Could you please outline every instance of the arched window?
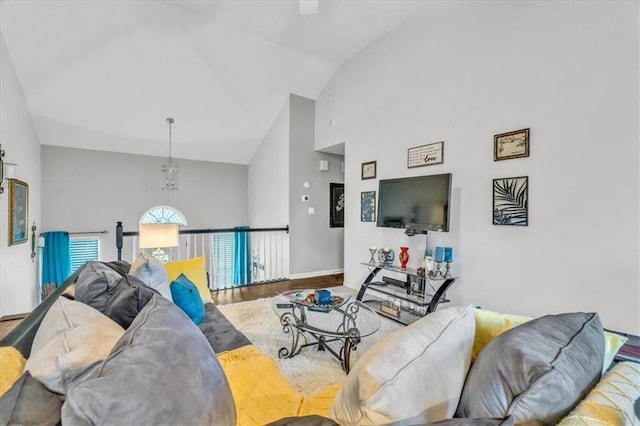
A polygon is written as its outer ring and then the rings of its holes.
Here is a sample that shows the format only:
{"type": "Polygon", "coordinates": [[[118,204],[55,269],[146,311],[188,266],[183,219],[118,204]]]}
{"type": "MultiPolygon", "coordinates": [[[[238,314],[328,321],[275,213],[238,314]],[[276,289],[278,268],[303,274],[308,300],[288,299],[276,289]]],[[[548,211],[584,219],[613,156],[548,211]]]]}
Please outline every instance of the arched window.
{"type": "Polygon", "coordinates": [[[139,222],[140,224],[159,223],[175,223],[183,226],[187,226],[187,220],[182,212],[170,206],[157,206],[150,209],[143,214],[139,222]]]}

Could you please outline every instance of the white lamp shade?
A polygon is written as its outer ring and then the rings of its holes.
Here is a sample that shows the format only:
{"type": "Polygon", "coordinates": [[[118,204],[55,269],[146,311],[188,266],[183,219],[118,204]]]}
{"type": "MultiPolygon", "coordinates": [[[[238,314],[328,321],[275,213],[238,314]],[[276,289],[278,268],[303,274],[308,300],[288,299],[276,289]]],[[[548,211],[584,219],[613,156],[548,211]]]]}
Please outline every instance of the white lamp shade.
{"type": "Polygon", "coordinates": [[[179,241],[178,224],[162,223],[156,223],[152,224],[139,224],[139,248],[149,248],[172,247],[179,245],[179,241]]]}

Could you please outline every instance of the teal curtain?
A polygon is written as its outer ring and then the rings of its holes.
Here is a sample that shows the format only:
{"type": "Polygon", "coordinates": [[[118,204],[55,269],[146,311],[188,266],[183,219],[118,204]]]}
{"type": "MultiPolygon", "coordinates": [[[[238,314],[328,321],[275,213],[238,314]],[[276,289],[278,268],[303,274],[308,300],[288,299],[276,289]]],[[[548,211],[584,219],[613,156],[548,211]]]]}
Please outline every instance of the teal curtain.
{"type": "Polygon", "coordinates": [[[43,234],[45,241],[45,246],[43,250],[42,292],[42,299],[47,296],[67,279],[71,273],[70,268],[69,236],[67,232],[55,231],[57,232],[46,232],[43,234]]]}
{"type": "MultiPolygon", "coordinates": [[[[250,266],[251,268],[250,250],[248,236],[248,232],[236,232],[234,234],[234,245],[233,268],[233,285],[235,286],[250,283],[251,279],[250,266]]],[[[236,230],[250,229],[247,225],[233,228],[236,230]]]]}

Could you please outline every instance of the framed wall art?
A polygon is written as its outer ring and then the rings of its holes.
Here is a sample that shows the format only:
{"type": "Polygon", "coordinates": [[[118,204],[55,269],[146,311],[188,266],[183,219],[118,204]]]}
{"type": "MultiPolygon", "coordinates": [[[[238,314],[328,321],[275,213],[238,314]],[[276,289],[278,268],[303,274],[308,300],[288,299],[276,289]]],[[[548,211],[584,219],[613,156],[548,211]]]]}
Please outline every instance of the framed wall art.
{"type": "Polygon", "coordinates": [[[494,136],[494,161],[525,157],[529,157],[529,140],[530,128],[499,134],[494,136]]]}
{"type": "Polygon", "coordinates": [[[433,165],[442,164],[444,160],[444,141],[414,147],[408,149],[407,167],[410,168],[433,165]]]}
{"type": "Polygon", "coordinates": [[[372,161],[368,162],[362,163],[361,168],[361,178],[362,180],[367,179],[372,179],[376,178],[377,172],[377,162],[375,161],[372,161]]]}
{"type": "Polygon", "coordinates": [[[528,226],[528,176],[501,178],[493,180],[493,225],[500,225],[528,226]]]}
{"type": "Polygon", "coordinates": [[[28,184],[16,179],[9,179],[9,224],[8,228],[9,232],[9,246],[26,242],[28,238],[28,184]]]}
{"type": "Polygon", "coordinates": [[[375,222],[376,196],[376,191],[367,191],[365,192],[361,192],[361,222],[375,222]]]}
{"type": "Polygon", "coordinates": [[[344,210],[345,206],[344,201],[345,196],[344,193],[344,183],[330,183],[330,227],[344,227],[344,210]]]}

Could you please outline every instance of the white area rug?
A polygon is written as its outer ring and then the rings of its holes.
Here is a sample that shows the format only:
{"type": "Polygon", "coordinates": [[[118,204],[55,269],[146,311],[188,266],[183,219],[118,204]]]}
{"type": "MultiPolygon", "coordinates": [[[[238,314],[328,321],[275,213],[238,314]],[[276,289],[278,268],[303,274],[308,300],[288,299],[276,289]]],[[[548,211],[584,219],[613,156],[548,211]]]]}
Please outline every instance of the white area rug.
{"type": "MultiPolygon", "coordinates": [[[[278,350],[282,347],[290,348],[291,340],[290,334],[285,334],[277,316],[273,312],[271,308],[272,297],[253,301],[217,306],[221,311],[239,330],[243,332],[252,343],[265,354],[272,357],[278,364],[285,377],[296,390],[309,394],[344,379],[346,375],[341,368],[339,361],[326,351],[318,351],[313,347],[304,348],[300,354],[292,358],[286,359],[279,359],[278,350]]],[[[381,324],[380,329],[371,336],[363,338],[356,350],[351,352],[351,362],[352,368],[360,357],[380,338],[402,327],[402,325],[380,316],[381,324]]]]}

